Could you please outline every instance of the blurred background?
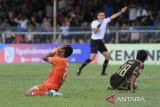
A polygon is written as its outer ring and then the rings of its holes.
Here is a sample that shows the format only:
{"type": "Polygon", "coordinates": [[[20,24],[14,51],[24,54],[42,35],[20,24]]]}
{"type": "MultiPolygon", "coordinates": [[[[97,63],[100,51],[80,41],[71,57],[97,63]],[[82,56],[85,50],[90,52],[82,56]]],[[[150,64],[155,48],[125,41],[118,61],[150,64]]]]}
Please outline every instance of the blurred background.
{"type": "Polygon", "coordinates": [[[160,87],[159,83],[160,71],[160,0],[0,0],[0,97],[0,107],[160,107],[160,87]],[[60,92],[64,93],[64,97],[58,97],[54,98],[46,97],[39,97],[33,98],[24,96],[25,91],[32,86],[41,83],[43,83],[50,71],[51,65],[43,61],[42,57],[49,53],[53,49],[64,43],[69,43],[73,48],[73,54],[68,58],[69,65],[68,72],[68,76],[60,92]],[[106,33],[104,38],[105,44],[110,54],[110,60],[107,69],[107,77],[101,77],[100,72],[102,68],[105,57],[98,53],[94,61],[85,68],[80,78],[76,76],[77,70],[84,61],[89,58],[90,54],[91,23],[96,17],[96,13],[99,9],[105,12],[106,18],[121,10],[122,7],[128,5],[128,11],[107,25],[106,33]],[[119,91],[110,91],[106,89],[110,85],[109,81],[111,74],[115,73],[121,64],[130,59],[135,59],[137,51],[144,48],[148,53],[148,58],[145,62],[144,70],[138,81],[138,89],[134,95],[131,93],[119,91]],[[123,96],[129,100],[132,96],[138,101],[115,102],[118,104],[110,104],[104,99],[112,95],[116,95],[115,98],[123,96]],[[139,102],[137,98],[141,98],[142,96],[146,101],[139,102]]]}
{"type": "Polygon", "coordinates": [[[104,10],[106,17],[108,17],[115,13],[119,11],[122,7],[127,5],[129,8],[127,12],[120,17],[110,23],[106,30],[106,34],[104,40],[107,43],[160,43],[160,0],[0,0],[0,44],[17,44],[21,43],[25,44],[58,43],[79,43],[81,44],[90,42],[90,36],[91,32],[90,28],[90,24],[92,20],[96,19],[96,12],[99,10],[104,10]]]}

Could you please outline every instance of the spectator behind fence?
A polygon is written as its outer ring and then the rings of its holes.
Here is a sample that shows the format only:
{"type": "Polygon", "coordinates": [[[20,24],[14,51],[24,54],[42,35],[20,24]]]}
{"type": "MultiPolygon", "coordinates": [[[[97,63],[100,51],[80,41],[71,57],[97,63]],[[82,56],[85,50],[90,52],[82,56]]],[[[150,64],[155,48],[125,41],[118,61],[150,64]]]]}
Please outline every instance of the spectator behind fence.
{"type": "Polygon", "coordinates": [[[141,38],[140,39],[140,35],[139,32],[131,32],[134,30],[139,30],[135,28],[137,27],[136,26],[135,23],[131,23],[133,24],[129,27],[130,32],[131,31],[130,35],[130,39],[131,43],[139,43],[141,38]]]}
{"type": "Polygon", "coordinates": [[[2,39],[3,43],[9,44],[14,43],[15,38],[15,34],[13,33],[9,30],[2,32],[2,39]]]}
{"type": "Polygon", "coordinates": [[[27,31],[28,25],[27,26],[28,23],[28,19],[24,16],[22,15],[20,16],[16,18],[15,17],[15,22],[19,24],[21,29],[23,30],[21,31],[27,31]]]}
{"type": "MultiPolygon", "coordinates": [[[[64,19],[65,21],[65,17],[71,17],[70,26],[70,27],[81,26],[85,23],[90,23],[95,15],[94,14],[98,7],[99,8],[105,11],[105,16],[109,16],[120,7],[126,4],[130,6],[129,11],[117,20],[114,20],[112,25],[115,26],[115,22],[117,22],[117,21],[122,24],[127,20],[127,22],[134,22],[138,20],[138,22],[137,26],[147,26],[151,25],[153,27],[148,30],[152,30],[154,25],[155,26],[159,26],[160,24],[160,14],[158,17],[158,12],[160,9],[160,7],[158,7],[158,4],[154,4],[154,0],[150,1],[150,2],[134,0],[133,2],[122,1],[118,0],[108,1],[107,2],[100,0],[94,0],[90,1],[80,0],[81,1],[73,0],[68,0],[66,3],[66,0],[58,0],[57,3],[57,26],[61,26],[64,19]],[[151,18],[150,11],[147,10],[152,10],[153,21],[151,18]]],[[[45,23],[44,22],[45,18],[53,19],[53,4],[52,0],[46,0],[48,1],[42,0],[1,0],[0,3],[0,25],[4,28],[8,27],[8,26],[13,28],[12,31],[23,32],[27,32],[30,28],[27,26],[31,23],[33,27],[35,27],[36,31],[41,32],[41,25],[45,23]]],[[[38,42],[35,43],[44,43],[50,40],[49,43],[50,43],[54,42],[48,37],[50,36],[52,39],[51,35],[44,36],[37,35],[37,40],[33,40],[38,42]]],[[[154,35],[154,33],[146,33],[144,39],[146,39],[142,42],[152,42],[153,37],[149,36],[148,38],[146,35],[154,35]]],[[[51,31],[46,27],[44,31],[51,31]]],[[[69,35],[69,37],[73,38],[76,36],[74,34],[73,37],[69,35]]],[[[78,39],[79,40],[75,42],[81,41],[83,40],[78,39]]],[[[52,28],[52,22],[50,22],[51,26],[52,28]]],[[[81,39],[84,39],[85,35],[84,37],[81,39]]]]}
{"type": "Polygon", "coordinates": [[[110,29],[108,28],[107,27],[106,32],[104,38],[104,42],[107,43],[113,43],[115,38],[114,39],[114,35],[111,31],[110,33],[110,29]]]}
{"type": "Polygon", "coordinates": [[[131,4],[131,7],[129,9],[129,21],[135,21],[136,19],[136,14],[137,10],[135,5],[133,4],[131,4]]]}
{"type": "Polygon", "coordinates": [[[143,17],[148,16],[148,12],[147,11],[144,7],[145,6],[140,5],[137,10],[136,17],[139,18],[143,17]]]}
{"type": "Polygon", "coordinates": [[[154,22],[154,26],[160,26],[160,11],[159,11],[157,16],[155,18],[154,22]]]}
{"type": "Polygon", "coordinates": [[[60,30],[62,33],[61,32],[62,36],[61,34],[62,42],[63,43],[69,43],[71,38],[70,39],[69,35],[70,21],[69,20],[66,16],[65,20],[60,28],[60,30]]]}
{"type": "Polygon", "coordinates": [[[25,42],[28,43],[33,43],[33,41],[34,35],[29,32],[32,32],[33,30],[32,26],[33,27],[31,23],[28,27],[28,31],[29,33],[25,35],[25,42]]]}
{"type": "MultiPolygon", "coordinates": [[[[122,43],[128,43],[129,41],[129,33],[127,32],[120,32],[119,35],[119,42],[122,43]]],[[[121,28],[121,30],[128,30],[128,25],[124,23],[121,28]]]]}
{"type": "Polygon", "coordinates": [[[104,9],[105,17],[107,17],[111,16],[113,11],[113,7],[107,4],[105,4],[104,9]]]}
{"type": "Polygon", "coordinates": [[[41,30],[47,32],[51,32],[52,31],[51,20],[45,17],[43,20],[42,24],[41,25],[41,30]]]}
{"type": "MultiPolygon", "coordinates": [[[[147,30],[153,30],[154,18],[152,12],[152,10],[149,10],[148,12],[148,16],[147,16],[143,18],[142,17],[141,24],[143,26],[147,26],[146,29],[147,30]]],[[[143,34],[145,35],[144,38],[144,42],[147,43],[149,42],[150,43],[154,42],[153,38],[154,34],[154,32],[147,32],[143,34]]]]}
{"type": "Polygon", "coordinates": [[[47,3],[45,10],[46,10],[46,15],[48,18],[52,18],[53,14],[53,8],[51,3],[47,3]]]}
{"type": "MultiPolygon", "coordinates": [[[[154,42],[156,43],[160,43],[160,32],[156,32],[154,37],[153,37],[155,41],[154,42]]],[[[160,31],[160,25],[156,27],[158,28],[156,29],[159,29],[160,31]]]]}

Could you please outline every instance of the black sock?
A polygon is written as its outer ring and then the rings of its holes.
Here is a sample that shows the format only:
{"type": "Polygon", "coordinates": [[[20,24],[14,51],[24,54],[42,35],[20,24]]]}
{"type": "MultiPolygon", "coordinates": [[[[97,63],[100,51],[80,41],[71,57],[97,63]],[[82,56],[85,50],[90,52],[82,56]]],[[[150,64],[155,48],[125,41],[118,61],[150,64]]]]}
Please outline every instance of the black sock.
{"type": "Polygon", "coordinates": [[[92,61],[88,58],[81,66],[79,69],[80,70],[82,70],[87,64],[91,62],[92,61]]]}
{"type": "Polygon", "coordinates": [[[105,74],[106,69],[108,64],[108,60],[105,60],[103,64],[102,73],[103,74],[105,74]]]}

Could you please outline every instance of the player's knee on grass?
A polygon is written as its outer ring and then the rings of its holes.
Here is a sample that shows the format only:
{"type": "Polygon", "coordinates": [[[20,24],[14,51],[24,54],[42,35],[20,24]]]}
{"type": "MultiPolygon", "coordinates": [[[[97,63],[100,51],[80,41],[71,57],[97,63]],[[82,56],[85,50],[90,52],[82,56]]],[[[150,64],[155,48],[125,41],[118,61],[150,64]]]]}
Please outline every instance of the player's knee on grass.
{"type": "Polygon", "coordinates": [[[28,91],[24,94],[27,96],[32,96],[32,92],[28,91]]]}
{"type": "Polygon", "coordinates": [[[123,82],[119,85],[117,89],[120,90],[130,90],[130,82],[129,81],[125,81],[123,82]]]}
{"type": "Polygon", "coordinates": [[[27,96],[32,96],[32,92],[36,90],[37,90],[39,89],[35,86],[34,86],[28,90],[27,91],[25,94],[27,96]]]}

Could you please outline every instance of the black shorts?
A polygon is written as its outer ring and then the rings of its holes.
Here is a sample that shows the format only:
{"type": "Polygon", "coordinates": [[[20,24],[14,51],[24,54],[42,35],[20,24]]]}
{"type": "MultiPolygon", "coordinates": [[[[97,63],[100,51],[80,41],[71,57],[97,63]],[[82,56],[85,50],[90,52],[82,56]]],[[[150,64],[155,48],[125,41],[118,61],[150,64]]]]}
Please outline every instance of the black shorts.
{"type": "Polygon", "coordinates": [[[110,84],[113,89],[124,90],[129,90],[130,82],[128,80],[122,79],[122,80],[117,78],[115,75],[116,74],[113,74],[110,79],[110,84]]]}
{"type": "Polygon", "coordinates": [[[117,83],[117,79],[114,74],[112,76],[111,74],[110,80],[110,84],[113,89],[115,89],[120,85],[118,84],[117,83]]]}
{"type": "Polygon", "coordinates": [[[90,45],[91,49],[91,53],[97,53],[99,50],[102,54],[102,52],[107,52],[108,51],[107,48],[106,48],[104,43],[103,40],[93,40],[91,39],[90,45]]]}

